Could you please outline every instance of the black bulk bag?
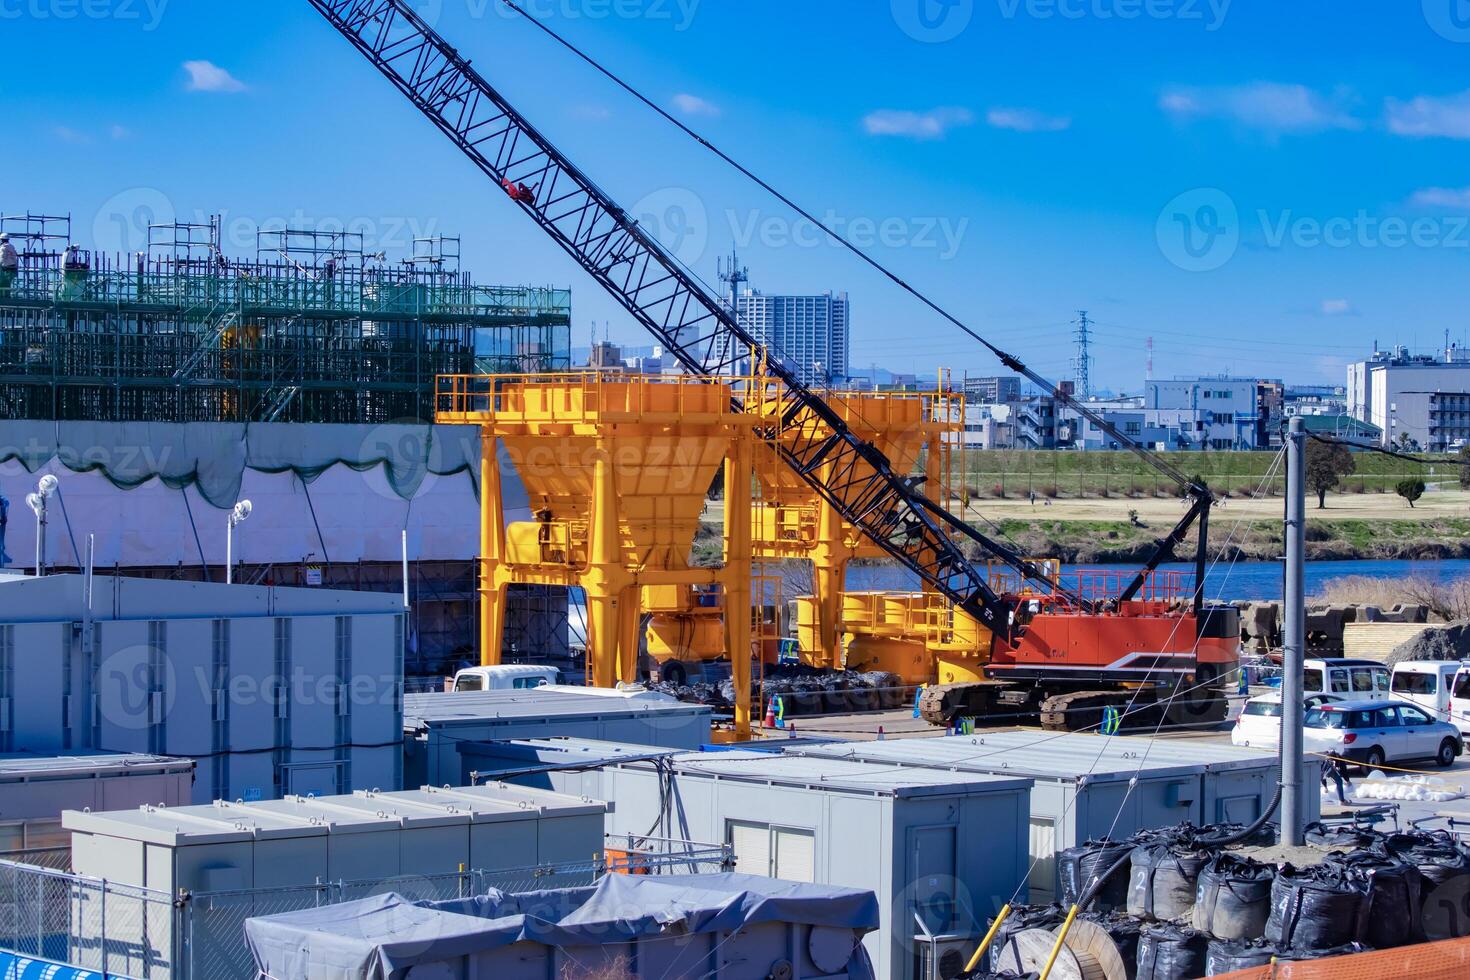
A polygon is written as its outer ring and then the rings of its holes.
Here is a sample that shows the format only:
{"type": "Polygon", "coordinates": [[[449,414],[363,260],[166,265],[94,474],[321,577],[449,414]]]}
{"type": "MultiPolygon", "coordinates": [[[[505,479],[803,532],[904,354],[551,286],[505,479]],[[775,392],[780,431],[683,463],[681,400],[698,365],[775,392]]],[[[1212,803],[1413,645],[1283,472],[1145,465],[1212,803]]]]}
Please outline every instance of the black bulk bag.
{"type": "Polygon", "coordinates": [[[1272,887],[1270,912],[1264,934],[1265,939],[1282,946],[1304,949],[1329,949],[1357,941],[1366,931],[1369,905],[1367,884],[1343,869],[1325,864],[1303,869],[1287,865],[1278,872],[1272,887]]]}
{"type": "MultiPolygon", "coordinates": [[[[1058,892],[1061,904],[1068,907],[1076,903],[1095,877],[1104,874],[1133,851],[1132,844],[1102,841],[1092,841],[1063,850],[1057,855],[1058,881],[1058,892]]],[[[1091,908],[1098,911],[1126,908],[1129,888],[1129,864],[1126,863],[1097,887],[1091,908]]]]}
{"type": "Polygon", "coordinates": [[[1449,833],[1442,831],[1432,832],[1416,831],[1389,835],[1383,844],[1387,852],[1417,867],[1426,881],[1426,891],[1470,873],[1470,856],[1449,833]]]}
{"type": "Polygon", "coordinates": [[[1363,882],[1368,894],[1367,930],[1355,939],[1377,949],[1388,949],[1418,941],[1422,934],[1421,919],[1424,904],[1423,900],[1422,877],[1415,866],[1395,857],[1376,851],[1357,851],[1347,854],[1332,853],[1324,860],[1324,864],[1341,868],[1363,882]]]}
{"type": "Polygon", "coordinates": [[[1137,956],[1136,980],[1194,980],[1205,975],[1208,940],[1204,935],[1190,928],[1167,923],[1162,923],[1144,928],[1140,934],[1137,956]]]}
{"type": "Polygon", "coordinates": [[[1273,867],[1230,854],[1221,854],[1202,869],[1198,877],[1193,915],[1193,927],[1218,939],[1233,940],[1253,940],[1263,937],[1271,906],[1271,887],[1276,874],[1273,867]]]}
{"type": "Polygon", "coordinates": [[[1216,939],[1209,942],[1206,955],[1206,976],[1211,977],[1269,964],[1277,957],[1278,949],[1276,945],[1263,940],[1245,941],[1216,939]]]}
{"type": "Polygon", "coordinates": [[[1166,844],[1136,847],[1132,852],[1127,907],[1129,914],[1149,919],[1164,920],[1184,919],[1192,913],[1199,872],[1210,860],[1210,854],[1172,848],[1166,844]]]}
{"type": "Polygon", "coordinates": [[[1367,849],[1383,842],[1387,835],[1381,832],[1366,828],[1347,825],[1329,825],[1315,821],[1304,828],[1304,839],[1307,844],[1332,849],[1354,850],[1359,849],[1367,849]]]}

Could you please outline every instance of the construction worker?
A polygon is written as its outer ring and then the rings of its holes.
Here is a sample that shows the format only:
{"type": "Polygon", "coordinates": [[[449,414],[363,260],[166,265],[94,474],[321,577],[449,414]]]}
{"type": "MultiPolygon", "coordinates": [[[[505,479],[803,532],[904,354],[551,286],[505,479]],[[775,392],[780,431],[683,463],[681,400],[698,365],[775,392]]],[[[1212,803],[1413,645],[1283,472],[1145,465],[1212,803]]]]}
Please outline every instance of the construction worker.
{"type": "Polygon", "coordinates": [[[20,265],[20,256],[11,241],[9,234],[0,233],[0,296],[9,297],[18,274],[20,265]]]}
{"type": "Polygon", "coordinates": [[[71,242],[62,255],[62,287],[61,294],[63,299],[81,299],[85,296],[90,268],[79,246],[71,242]]]}

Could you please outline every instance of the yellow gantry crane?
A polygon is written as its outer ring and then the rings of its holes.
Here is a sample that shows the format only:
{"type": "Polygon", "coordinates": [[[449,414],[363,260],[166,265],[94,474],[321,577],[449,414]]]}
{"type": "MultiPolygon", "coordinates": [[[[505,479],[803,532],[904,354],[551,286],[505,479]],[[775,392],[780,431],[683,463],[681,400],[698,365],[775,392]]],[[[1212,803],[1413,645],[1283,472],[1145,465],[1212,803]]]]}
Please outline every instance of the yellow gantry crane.
{"type": "Polygon", "coordinates": [[[751,512],[749,506],[756,415],[737,410],[751,385],[736,379],[716,383],[688,376],[644,376],[590,370],[547,375],[451,376],[439,380],[438,422],[479,425],[482,433],[481,483],[480,646],[484,665],[501,662],[507,585],[547,584],[581,588],[586,593],[589,682],[601,688],[636,682],[643,616],[648,607],[681,605],[670,597],[716,589],[725,610],[719,653],[729,652],[736,694],[736,729],[740,737],[749,737],[751,667],[751,512]],[[723,469],[725,489],[723,565],[713,568],[691,567],[690,558],[709,490],[723,469]],[[531,519],[507,523],[502,476],[501,448],[527,490],[531,519]]]}

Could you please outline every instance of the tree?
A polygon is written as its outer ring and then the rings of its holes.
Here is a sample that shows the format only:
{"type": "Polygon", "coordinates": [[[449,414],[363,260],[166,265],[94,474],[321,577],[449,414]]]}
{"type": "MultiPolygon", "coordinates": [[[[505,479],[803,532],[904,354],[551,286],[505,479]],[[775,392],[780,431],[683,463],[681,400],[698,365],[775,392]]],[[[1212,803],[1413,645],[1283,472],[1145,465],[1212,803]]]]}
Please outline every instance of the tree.
{"type": "Polygon", "coordinates": [[[1466,446],[1459,450],[1457,455],[1459,475],[1459,483],[1462,489],[1470,489],[1470,446],[1466,446]]]}
{"type": "Polygon", "coordinates": [[[1421,479],[1415,478],[1401,481],[1396,485],[1396,493],[1407,501],[1412,509],[1415,502],[1422,496],[1426,488],[1425,482],[1421,479]]]}
{"type": "Polygon", "coordinates": [[[1355,458],[1345,445],[1308,440],[1306,451],[1306,465],[1305,478],[1308,488],[1318,496],[1319,509],[1325,509],[1325,498],[1327,493],[1337,488],[1345,477],[1355,472],[1356,464],[1355,458]]]}

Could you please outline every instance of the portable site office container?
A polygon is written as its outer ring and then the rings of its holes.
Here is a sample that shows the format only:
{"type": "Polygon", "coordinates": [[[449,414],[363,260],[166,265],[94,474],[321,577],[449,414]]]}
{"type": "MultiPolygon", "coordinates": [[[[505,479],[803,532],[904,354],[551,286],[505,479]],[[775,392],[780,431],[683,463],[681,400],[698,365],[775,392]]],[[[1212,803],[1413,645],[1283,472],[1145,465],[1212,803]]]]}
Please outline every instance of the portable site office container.
{"type": "Polygon", "coordinates": [[[34,860],[42,860],[37,851],[69,848],[69,837],[60,824],[63,810],[105,810],[130,808],[148,804],[178,806],[190,803],[195,766],[193,760],[129,754],[43,756],[25,753],[0,756],[0,858],[29,853],[34,860]]]}
{"type": "Polygon", "coordinates": [[[710,742],[712,713],[708,706],[671,702],[658,702],[534,689],[509,691],[407,694],[404,709],[405,785],[466,785],[475,766],[467,759],[474,754],[473,743],[565,736],[692,750],[710,742]]]}
{"type": "Polygon", "coordinates": [[[919,975],[923,930],[954,943],[962,936],[972,947],[988,919],[1024,885],[1030,778],[951,773],[749,751],[685,753],[668,757],[669,778],[652,761],[619,762],[615,757],[601,770],[551,772],[546,774],[558,791],[605,798],[614,808],[608,824],[615,833],[648,834],[655,826],[662,836],[733,845],[739,872],[874,891],[882,911],[882,927],[865,939],[879,980],[911,980],[919,975]]]}
{"type": "MultiPolygon", "coordinates": [[[[1280,779],[1276,758],[1249,750],[1197,742],[1023,731],[986,733],[929,739],[815,744],[790,749],[789,754],[807,758],[855,759],[886,764],[961,772],[1022,775],[1034,780],[1029,821],[1030,851],[1033,863],[1029,881],[1032,902],[1052,902],[1057,891],[1055,853],[1091,839],[1125,837],[1141,829],[1159,828],[1188,821],[1197,825],[1224,822],[1251,823],[1268,807],[1280,779]]],[[[1312,759],[1304,764],[1305,786],[1316,787],[1321,764],[1312,759]]],[[[1315,790],[1304,795],[1308,821],[1319,817],[1320,801],[1315,790]]]]}
{"type": "MultiPolygon", "coordinates": [[[[321,882],[368,882],[347,897],[397,889],[418,898],[454,898],[459,888],[443,878],[460,870],[505,870],[554,863],[587,862],[604,847],[606,805],[519,786],[492,784],[487,786],[280,800],[99,813],[65,812],[63,822],[72,835],[73,867],[80,874],[175,895],[183,889],[193,894],[193,962],[210,964],[211,980],[218,976],[250,976],[248,958],[242,958],[240,927],[245,918],[316,906],[325,894],[314,886],[321,882]],[[219,943],[219,956],[199,947],[219,943]]],[[[173,935],[167,925],[138,923],[135,908],[119,901],[106,929],[110,943],[136,930],[136,951],[167,961],[173,935]]],[[[96,910],[73,918],[83,928],[101,923],[96,910]]],[[[124,975],[130,972],[120,956],[110,967],[124,975]]]]}

